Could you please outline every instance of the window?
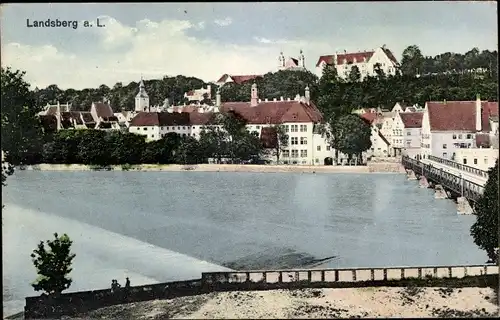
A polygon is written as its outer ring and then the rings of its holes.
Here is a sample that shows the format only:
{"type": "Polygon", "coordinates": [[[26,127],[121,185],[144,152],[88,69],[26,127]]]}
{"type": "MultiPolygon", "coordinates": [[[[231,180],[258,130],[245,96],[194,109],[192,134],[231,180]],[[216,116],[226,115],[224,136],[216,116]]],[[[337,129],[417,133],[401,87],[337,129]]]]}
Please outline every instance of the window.
{"type": "Polygon", "coordinates": [[[260,129],[260,126],[256,126],[256,129],[260,129]]]}
{"type": "Polygon", "coordinates": [[[319,163],[319,159],[317,157],[315,160],[315,163],[319,163]]]}
{"type": "Polygon", "coordinates": [[[473,160],[475,165],[477,165],[477,161],[478,163],[477,158],[476,158],[473,160]]]}
{"type": "Polygon", "coordinates": [[[488,164],[488,159],[486,156],[484,159],[484,164],[488,164]]]}
{"type": "Polygon", "coordinates": [[[472,137],[472,135],[471,134],[467,134],[466,138],[469,139],[473,138],[472,137]]]}
{"type": "Polygon", "coordinates": [[[183,126],[183,130],[187,129],[185,128],[187,127],[183,126]]]}
{"type": "Polygon", "coordinates": [[[326,151],[330,151],[330,147],[328,144],[326,147],[326,151]]]}
{"type": "Polygon", "coordinates": [[[443,149],[447,149],[447,144],[443,144],[442,147],[443,149]]]}
{"type": "Polygon", "coordinates": [[[456,134],[453,134],[453,139],[456,139],[457,138],[456,134]]]}
{"type": "Polygon", "coordinates": [[[443,158],[447,158],[447,153],[443,153],[443,158]]]}
{"type": "Polygon", "coordinates": [[[321,151],[321,146],[317,146],[317,151],[321,151]]]}
{"type": "Polygon", "coordinates": [[[458,137],[458,139],[462,139],[462,134],[459,134],[458,137]]]}
{"type": "Polygon", "coordinates": [[[283,150],[282,153],[283,157],[287,158],[291,155],[290,154],[289,150],[283,150]]]}
{"type": "Polygon", "coordinates": [[[166,129],[167,131],[171,128],[167,126],[166,129]]]}
{"type": "Polygon", "coordinates": [[[292,150],[291,155],[292,158],[298,158],[298,150],[292,150]]]}
{"type": "Polygon", "coordinates": [[[291,131],[289,132],[298,132],[298,125],[291,125],[291,131]]]}
{"type": "Polygon", "coordinates": [[[301,150],[300,155],[302,158],[307,157],[307,150],[301,150]]]}
{"type": "Polygon", "coordinates": [[[176,128],[178,129],[179,130],[180,130],[180,126],[176,128]]]}
{"type": "Polygon", "coordinates": [[[285,128],[285,132],[289,132],[290,128],[289,125],[286,125],[285,128]]]}
{"type": "Polygon", "coordinates": [[[307,132],[307,125],[300,125],[300,132],[307,132]]]}
{"type": "Polygon", "coordinates": [[[410,136],[411,134],[411,132],[409,130],[407,133],[407,136],[410,136]]]}
{"type": "Polygon", "coordinates": [[[161,130],[164,130],[164,127],[162,125],[161,130]]]}
{"type": "Polygon", "coordinates": [[[463,160],[463,164],[466,165],[467,164],[467,160],[465,157],[463,160]]]}
{"type": "Polygon", "coordinates": [[[293,145],[297,145],[298,143],[298,137],[292,137],[290,138],[291,142],[290,144],[293,145]]]}
{"type": "Polygon", "coordinates": [[[307,137],[301,137],[300,140],[300,144],[303,145],[307,145],[307,137]]]}
{"type": "Polygon", "coordinates": [[[154,138],[154,134],[153,135],[152,133],[151,138],[154,138]]]}

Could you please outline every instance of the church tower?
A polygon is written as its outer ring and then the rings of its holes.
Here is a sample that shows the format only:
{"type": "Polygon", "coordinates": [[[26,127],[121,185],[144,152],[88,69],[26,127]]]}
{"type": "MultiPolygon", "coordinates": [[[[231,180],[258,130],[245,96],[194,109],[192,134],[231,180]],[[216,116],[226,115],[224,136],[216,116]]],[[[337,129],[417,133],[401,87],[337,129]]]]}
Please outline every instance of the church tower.
{"type": "Polygon", "coordinates": [[[280,51],[279,62],[278,70],[283,70],[285,67],[285,62],[286,64],[285,58],[282,51],[281,53],[280,51]]]}
{"type": "Polygon", "coordinates": [[[305,57],[304,57],[302,49],[300,51],[299,58],[298,67],[306,69],[305,68],[305,57]]]}
{"type": "Polygon", "coordinates": [[[145,89],[144,83],[142,79],[142,77],[139,86],[139,91],[135,98],[135,111],[138,112],[148,112],[149,110],[149,97],[145,89]]]}

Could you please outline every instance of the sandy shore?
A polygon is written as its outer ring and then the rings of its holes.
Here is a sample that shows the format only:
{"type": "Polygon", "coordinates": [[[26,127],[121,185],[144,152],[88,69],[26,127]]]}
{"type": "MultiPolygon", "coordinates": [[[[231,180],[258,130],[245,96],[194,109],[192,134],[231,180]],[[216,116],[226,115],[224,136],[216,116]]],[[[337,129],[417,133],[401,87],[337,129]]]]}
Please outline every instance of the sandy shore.
{"type": "Polygon", "coordinates": [[[379,288],[318,289],[233,292],[222,292],[190,297],[127,304],[99,309],[82,316],[78,319],[166,319],[170,318],[185,319],[214,319],[231,318],[235,319],[284,318],[338,318],[361,317],[461,317],[496,316],[498,311],[495,301],[495,292],[490,288],[457,288],[381,287],[379,288]]]}
{"type": "MultiPolygon", "coordinates": [[[[142,165],[124,166],[111,166],[108,170],[119,171],[168,171],[173,172],[186,171],[209,172],[250,172],[269,173],[284,172],[307,173],[367,173],[374,172],[403,173],[405,172],[400,163],[393,163],[382,162],[378,163],[370,163],[366,166],[327,166],[283,165],[248,165],[226,164],[209,164],[187,165],[150,165],[146,164],[142,165]]],[[[91,166],[75,164],[70,165],[58,164],[38,164],[40,165],[28,166],[24,170],[57,171],[86,171],[97,170],[91,166]]]]}

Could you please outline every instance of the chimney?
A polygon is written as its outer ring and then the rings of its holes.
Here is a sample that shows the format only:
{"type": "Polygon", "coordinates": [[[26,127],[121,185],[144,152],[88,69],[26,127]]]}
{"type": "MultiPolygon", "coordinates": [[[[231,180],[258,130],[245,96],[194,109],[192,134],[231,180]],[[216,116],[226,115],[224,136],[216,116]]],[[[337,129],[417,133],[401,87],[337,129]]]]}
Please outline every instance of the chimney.
{"type": "Polygon", "coordinates": [[[216,93],[216,101],[215,105],[218,107],[220,107],[221,103],[221,100],[220,87],[218,87],[216,93]]]}
{"type": "Polygon", "coordinates": [[[275,98],[273,98],[273,102],[276,102],[278,100],[275,98]]]}
{"type": "Polygon", "coordinates": [[[287,97],[287,101],[290,101],[292,99],[288,98],[287,97]]]}
{"type": "Polygon", "coordinates": [[[306,86],[305,91],[305,100],[308,105],[310,102],[310,91],[309,86],[306,86]]]}
{"type": "Polygon", "coordinates": [[[263,101],[259,98],[258,101],[260,103],[263,101]]]}
{"type": "Polygon", "coordinates": [[[280,101],[284,101],[284,99],[282,95],[280,98],[280,101]]]}
{"type": "Polygon", "coordinates": [[[481,101],[480,96],[481,95],[477,94],[475,106],[476,106],[476,131],[480,132],[481,130],[482,132],[482,126],[481,122],[482,118],[482,105],[481,101]]]}
{"type": "Polygon", "coordinates": [[[265,98],[265,102],[268,102],[268,98],[265,98]]]}
{"type": "Polygon", "coordinates": [[[59,101],[58,100],[57,105],[56,119],[57,121],[57,131],[61,130],[61,109],[59,101]]]}
{"type": "Polygon", "coordinates": [[[300,101],[300,95],[298,94],[296,95],[294,100],[296,101],[300,101]]]}
{"type": "Polygon", "coordinates": [[[251,107],[253,107],[257,106],[258,102],[258,96],[257,85],[254,83],[251,88],[251,107]]]}

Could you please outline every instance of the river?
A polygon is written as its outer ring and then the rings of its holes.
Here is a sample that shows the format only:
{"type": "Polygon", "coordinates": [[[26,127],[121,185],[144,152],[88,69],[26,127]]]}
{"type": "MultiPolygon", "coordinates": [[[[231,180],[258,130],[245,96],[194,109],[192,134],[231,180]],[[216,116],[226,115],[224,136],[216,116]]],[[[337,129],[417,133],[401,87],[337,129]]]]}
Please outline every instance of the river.
{"type": "Polygon", "coordinates": [[[469,264],[485,262],[487,256],[474,245],[469,230],[476,217],[456,215],[456,204],[449,200],[434,200],[433,190],[418,188],[416,181],[407,181],[404,174],[363,174],[341,173],[336,174],[192,172],[74,172],[18,171],[7,180],[8,186],[2,189],[2,201],[6,205],[3,214],[4,313],[9,314],[23,309],[23,297],[37,295],[29,285],[36,277],[29,255],[39,241],[51,238],[53,232],[66,233],[73,239],[76,256],[72,273],[73,283],[70,291],[108,287],[113,277],[123,284],[126,275],[130,277],[132,285],[200,277],[202,271],[298,267],[326,257],[336,256],[323,267],[362,267],[469,264]]]}

